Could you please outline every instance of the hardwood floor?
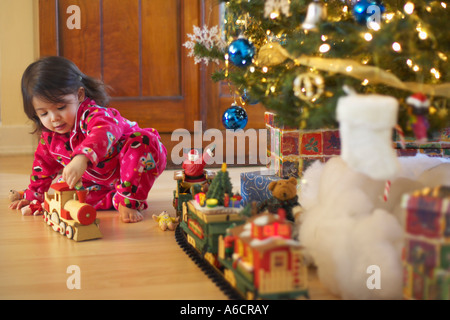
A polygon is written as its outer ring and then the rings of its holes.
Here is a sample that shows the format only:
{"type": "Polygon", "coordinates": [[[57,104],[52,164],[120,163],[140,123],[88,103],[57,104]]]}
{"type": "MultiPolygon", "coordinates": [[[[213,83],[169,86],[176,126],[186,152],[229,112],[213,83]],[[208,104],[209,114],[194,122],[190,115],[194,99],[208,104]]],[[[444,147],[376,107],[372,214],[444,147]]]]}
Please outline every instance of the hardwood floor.
{"type": "MultiPolygon", "coordinates": [[[[24,189],[28,184],[32,161],[32,156],[0,156],[0,204],[2,208],[0,228],[0,299],[5,300],[14,299],[102,299],[197,300],[220,300],[228,298],[199,268],[179,247],[175,240],[174,233],[170,231],[162,232],[150,216],[166,209],[171,215],[175,214],[172,204],[172,193],[174,186],[173,171],[168,170],[159,178],[149,196],[149,208],[144,213],[144,221],[133,224],[127,224],[120,222],[116,211],[102,211],[97,215],[100,219],[100,229],[103,235],[102,239],[84,242],[70,241],[43,223],[42,216],[22,216],[20,212],[8,209],[9,202],[7,195],[10,189],[24,189]],[[67,283],[72,274],[69,267],[74,265],[80,268],[80,289],[68,289],[67,283]]],[[[314,269],[309,269],[310,299],[337,299],[320,284],[314,269]]],[[[239,173],[250,168],[229,168],[230,174],[234,188],[239,192],[240,186],[239,173]]]]}

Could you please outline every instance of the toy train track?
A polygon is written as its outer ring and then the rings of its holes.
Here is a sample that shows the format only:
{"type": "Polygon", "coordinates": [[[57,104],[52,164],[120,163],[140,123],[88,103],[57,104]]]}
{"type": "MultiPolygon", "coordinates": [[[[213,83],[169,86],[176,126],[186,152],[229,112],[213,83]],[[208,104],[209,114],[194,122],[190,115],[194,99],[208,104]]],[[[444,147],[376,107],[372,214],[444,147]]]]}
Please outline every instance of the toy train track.
{"type": "Polygon", "coordinates": [[[216,285],[230,300],[242,300],[244,299],[224,278],[220,271],[218,270],[204,259],[199,252],[188,243],[186,236],[181,227],[178,225],[175,231],[175,237],[178,244],[183,250],[191,259],[216,285]]]}

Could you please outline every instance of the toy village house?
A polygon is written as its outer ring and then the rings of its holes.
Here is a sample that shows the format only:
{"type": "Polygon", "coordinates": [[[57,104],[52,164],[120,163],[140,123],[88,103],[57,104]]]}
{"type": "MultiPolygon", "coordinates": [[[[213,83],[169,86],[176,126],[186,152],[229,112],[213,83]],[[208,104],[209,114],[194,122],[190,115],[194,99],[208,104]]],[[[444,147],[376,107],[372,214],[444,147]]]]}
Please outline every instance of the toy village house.
{"type": "Polygon", "coordinates": [[[260,297],[271,299],[271,294],[276,293],[279,298],[284,292],[289,293],[295,292],[299,295],[308,296],[307,289],[307,271],[304,265],[300,243],[292,238],[292,223],[285,218],[284,210],[280,209],[279,214],[264,213],[250,217],[246,223],[227,230],[227,234],[219,239],[219,260],[228,267],[225,277],[233,286],[239,286],[243,279],[238,279],[234,277],[240,275],[248,281],[253,283],[260,297]],[[233,270],[240,270],[234,273],[233,270]]]}

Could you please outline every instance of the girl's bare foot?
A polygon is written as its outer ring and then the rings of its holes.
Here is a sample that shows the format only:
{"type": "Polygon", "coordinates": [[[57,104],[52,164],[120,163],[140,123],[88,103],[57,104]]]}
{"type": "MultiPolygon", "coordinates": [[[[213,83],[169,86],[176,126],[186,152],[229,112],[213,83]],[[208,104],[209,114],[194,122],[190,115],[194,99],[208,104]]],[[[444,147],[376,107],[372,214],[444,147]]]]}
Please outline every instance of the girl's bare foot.
{"type": "Polygon", "coordinates": [[[124,223],[132,223],[139,222],[143,220],[143,216],[142,215],[138,210],[125,207],[120,204],[118,210],[121,218],[124,223]]]}

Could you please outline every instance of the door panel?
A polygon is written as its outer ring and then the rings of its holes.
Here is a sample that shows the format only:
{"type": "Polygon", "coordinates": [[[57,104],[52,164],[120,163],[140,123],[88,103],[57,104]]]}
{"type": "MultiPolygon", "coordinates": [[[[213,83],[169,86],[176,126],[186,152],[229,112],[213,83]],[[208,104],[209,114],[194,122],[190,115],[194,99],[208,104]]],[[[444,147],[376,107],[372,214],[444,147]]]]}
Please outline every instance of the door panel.
{"type": "Polygon", "coordinates": [[[107,0],[102,2],[102,40],[103,48],[101,53],[103,58],[103,81],[113,88],[112,96],[115,98],[134,97],[140,97],[140,80],[141,76],[140,53],[140,14],[139,1],[107,0]]]}

